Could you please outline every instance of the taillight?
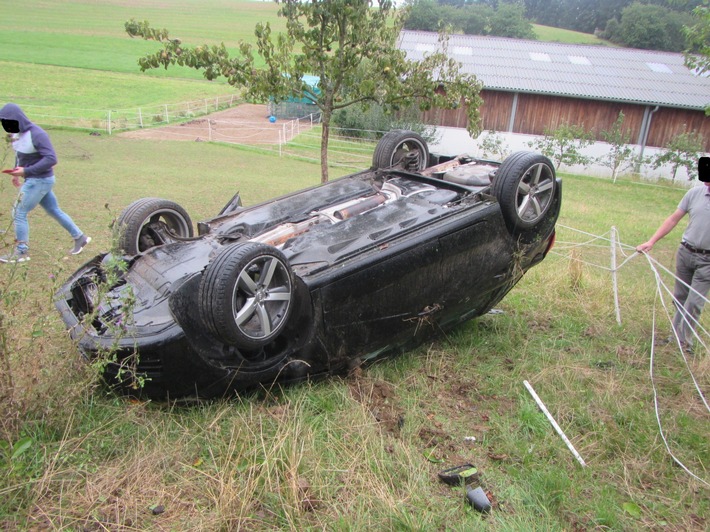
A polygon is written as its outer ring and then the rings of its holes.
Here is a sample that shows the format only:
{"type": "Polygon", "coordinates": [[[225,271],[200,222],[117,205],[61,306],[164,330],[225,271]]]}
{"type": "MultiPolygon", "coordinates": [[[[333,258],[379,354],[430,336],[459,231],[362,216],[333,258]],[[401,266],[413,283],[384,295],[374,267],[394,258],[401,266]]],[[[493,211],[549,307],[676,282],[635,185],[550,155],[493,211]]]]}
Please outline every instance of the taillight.
{"type": "Polygon", "coordinates": [[[552,248],[555,242],[556,236],[556,231],[553,230],[553,232],[544,253],[545,257],[552,248]]]}

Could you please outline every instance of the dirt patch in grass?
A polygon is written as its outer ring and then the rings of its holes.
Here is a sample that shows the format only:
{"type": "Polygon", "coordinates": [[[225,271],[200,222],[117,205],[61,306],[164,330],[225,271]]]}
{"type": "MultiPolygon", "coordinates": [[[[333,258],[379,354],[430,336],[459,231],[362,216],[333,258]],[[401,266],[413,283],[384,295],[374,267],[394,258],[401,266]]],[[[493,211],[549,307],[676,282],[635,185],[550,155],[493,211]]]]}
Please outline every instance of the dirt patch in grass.
{"type": "MultiPolygon", "coordinates": [[[[475,382],[463,380],[452,371],[436,376],[430,375],[426,376],[435,390],[428,401],[423,397],[420,404],[422,419],[414,421],[406,417],[407,408],[403,403],[404,398],[399,395],[407,393],[390,382],[369,376],[361,372],[351,375],[348,385],[351,396],[359,403],[366,407],[377,421],[384,432],[398,438],[405,427],[412,422],[422,424],[416,428],[412,441],[424,458],[429,462],[433,475],[438,471],[466,464],[473,464],[483,473],[496,462],[509,461],[509,457],[479,443],[491,429],[489,410],[510,410],[511,404],[501,405],[501,397],[481,395],[475,382]]],[[[484,479],[476,475],[472,483],[483,486],[493,506],[499,508],[499,503],[491,485],[487,485],[484,479]]]]}
{"type": "Polygon", "coordinates": [[[387,382],[379,380],[373,380],[360,376],[351,381],[349,384],[350,393],[355,400],[361,404],[365,405],[384,430],[393,434],[398,435],[404,422],[404,416],[403,409],[398,407],[396,393],[394,386],[387,382]]]}
{"type": "MultiPolygon", "coordinates": [[[[186,122],[145,129],[123,132],[118,135],[127,138],[159,140],[206,141],[226,142],[252,145],[277,144],[292,136],[292,121],[283,120],[269,121],[269,114],[267,104],[251,104],[245,103],[229,109],[202,116],[193,120],[186,122]]],[[[298,127],[300,131],[310,128],[310,122],[302,121],[298,127]]]]}

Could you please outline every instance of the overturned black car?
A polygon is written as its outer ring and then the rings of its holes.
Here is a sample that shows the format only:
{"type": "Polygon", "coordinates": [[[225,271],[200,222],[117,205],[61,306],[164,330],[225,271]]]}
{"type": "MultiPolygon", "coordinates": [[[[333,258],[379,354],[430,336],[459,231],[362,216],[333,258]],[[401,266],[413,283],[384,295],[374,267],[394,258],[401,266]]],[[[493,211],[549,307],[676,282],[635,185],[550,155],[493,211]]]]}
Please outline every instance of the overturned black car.
{"type": "Polygon", "coordinates": [[[98,255],[73,274],[57,293],[56,307],[85,357],[107,356],[105,375],[108,381],[131,392],[137,379],[143,384],[136,392],[152,397],[213,397],[279,382],[289,382],[320,375],[338,373],[383,354],[411,347],[442,331],[487,312],[505,296],[529,268],[543,260],[553,243],[561,201],[561,185],[548,158],[532,152],[516,152],[501,164],[469,157],[430,154],[426,142],[414,132],[398,130],[387,133],[376,146],[372,168],[244,209],[237,194],[216,217],[197,224],[197,237],[186,210],[171,201],[147,197],[128,206],[118,218],[120,252],[128,267],[118,269],[116,253],[98,255]]]}

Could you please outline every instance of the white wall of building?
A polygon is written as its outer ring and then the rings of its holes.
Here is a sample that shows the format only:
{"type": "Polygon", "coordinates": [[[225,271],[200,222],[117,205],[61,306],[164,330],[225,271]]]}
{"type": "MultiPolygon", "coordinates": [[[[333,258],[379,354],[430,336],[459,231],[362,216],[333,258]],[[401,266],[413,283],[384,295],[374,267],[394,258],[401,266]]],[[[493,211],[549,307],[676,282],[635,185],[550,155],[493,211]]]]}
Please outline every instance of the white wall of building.
{"type": "MultiPolygon", "coordinates": [[[[430,151],[448,154],[457,153],[466,153],[474,157],[483,157],[484,153],[480,145],[488,132],[484,132],[476,139],[472,139],[465,128],[437,127],[436,131],[437,140],[429,144],[430,151]]],[[[537,136],[513,133],[496,132],[498,136],[503,139],[504,146],[510,152],[525,150],[534,150],[528,143],[535,140],[537,136]]],[[[611,178],[611,170],[604,166],[595,164],[585,167],[580,165],[568,166],[563,165],[559,170],[565,172],[611,178]]],[[[650,181],[656,181],[660,178],[671,179],[672,175],[672,168],[667,166],[656,169],[649,165],[642,165],[640,173],[641,177],[650,181]]],[[[582,150],[583,154],[592,157],[600,157],[610,150],[609,144],[602,142],[598,142],[582,150]]],[[[687,173],[684,168],[679,168],[676,175],[675,183],[688,185],[697,184],[697,179],[689,182],[687,173]]],[[[653,156],[664,150],[652,147],[646,147],[643,153],[645,157],[653,156]]],[[[631,173],[631,169],[623,169],[616,178],[631,173]]],[[[635,144],[636,154],[640,151],[641,147],[635,144]]]]}

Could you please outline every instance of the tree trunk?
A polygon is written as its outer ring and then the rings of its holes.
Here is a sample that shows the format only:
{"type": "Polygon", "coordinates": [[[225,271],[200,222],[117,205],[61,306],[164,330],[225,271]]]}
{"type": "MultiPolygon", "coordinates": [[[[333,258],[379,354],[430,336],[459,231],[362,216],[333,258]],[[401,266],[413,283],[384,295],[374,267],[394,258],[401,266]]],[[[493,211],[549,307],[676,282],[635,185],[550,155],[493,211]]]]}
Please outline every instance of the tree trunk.
{"type": "Polygon", "coordinates": [[[327,183],[329,178],[328,171],[328,151],[330,124],[333,110],[334,96],[331,90],[326,88],[324,96],[324,100],[321,117],[322,128],[321,145],[321,183],[327,183]]]}
{"type": "Polygon", "coordinates": [[[322,124],[321,151],[321,183],[325,183],[329,181],[328,168],[328,153],[329,131],[329,117],[326,121],[325,112],[324,114],[322,124]]]}

